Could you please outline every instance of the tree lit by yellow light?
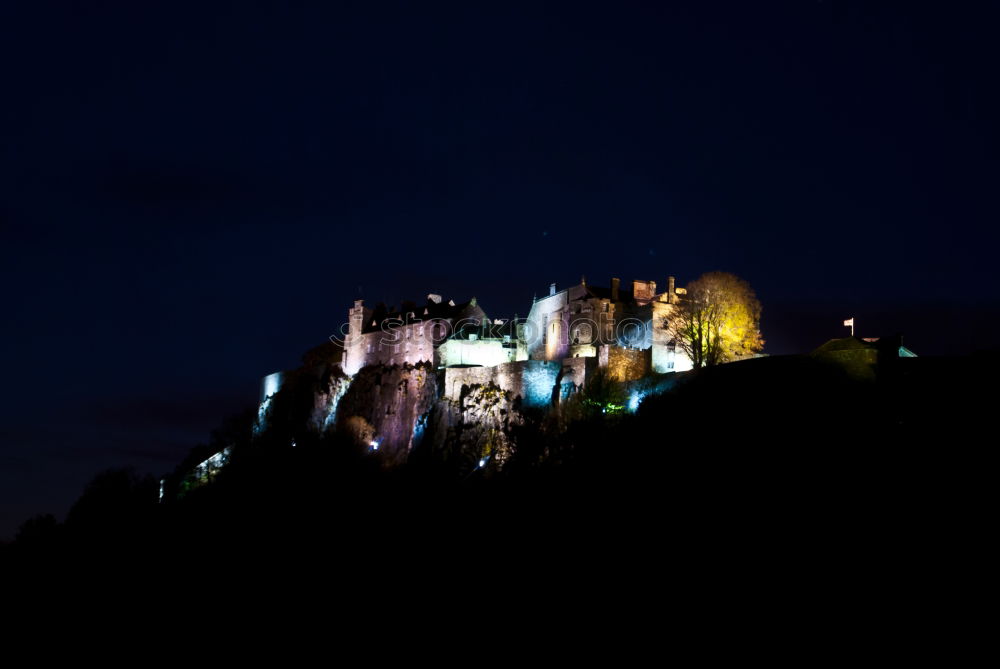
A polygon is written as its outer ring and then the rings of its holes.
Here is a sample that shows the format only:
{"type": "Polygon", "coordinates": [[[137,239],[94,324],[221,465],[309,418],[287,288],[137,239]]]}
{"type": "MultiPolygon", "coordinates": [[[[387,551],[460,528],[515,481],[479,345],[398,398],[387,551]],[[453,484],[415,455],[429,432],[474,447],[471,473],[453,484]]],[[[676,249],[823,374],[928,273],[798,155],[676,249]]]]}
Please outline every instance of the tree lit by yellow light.
{"type": "Polygon", "coordinates": [[[750,356],[762,350],[764,342],[759,331],[761,306],[754,292],[747,282],[732,274],[723,272],[712,272],[704,275],[687,286],[685,296],[666,318],[666,325],[677,346],[687,353],[695,367],[714,365],[750,356]]]}

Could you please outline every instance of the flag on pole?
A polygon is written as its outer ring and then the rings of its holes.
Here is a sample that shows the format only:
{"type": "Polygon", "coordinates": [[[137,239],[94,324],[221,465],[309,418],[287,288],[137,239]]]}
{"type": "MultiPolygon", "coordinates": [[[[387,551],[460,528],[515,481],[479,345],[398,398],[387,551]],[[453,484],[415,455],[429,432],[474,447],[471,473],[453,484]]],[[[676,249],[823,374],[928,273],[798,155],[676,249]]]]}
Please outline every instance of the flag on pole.
{"type": "Polygon", "coordinates": [[[847,326],[853,327],[854,325],[854,318],[852,317],[853,318],[844,321],[842,325],[847,326]]]}

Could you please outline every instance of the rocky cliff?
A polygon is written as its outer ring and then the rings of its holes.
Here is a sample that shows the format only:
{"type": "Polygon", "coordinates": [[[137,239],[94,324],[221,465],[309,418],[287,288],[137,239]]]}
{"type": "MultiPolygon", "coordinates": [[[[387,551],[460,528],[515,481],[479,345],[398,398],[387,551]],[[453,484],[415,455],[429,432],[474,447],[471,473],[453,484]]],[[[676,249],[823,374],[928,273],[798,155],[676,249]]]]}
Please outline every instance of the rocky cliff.
{"type": "Polygon", "coordinates": [[[525,424],[525,417],[520,410],[520,398],[515,398],[509,390],[504,390],[494,383],[463,385],[458,399],[442,398],[436,404],[429,418],[426,447],[438,458],[449,462],[459,469],[466,470],[477,468],[500,469],[506,464],[516,449],[516,431],[525,424]]]}
{"type": "Polygon", "coordinates": [[[354,376],[347,391],[340,400],[337,412],[337,428],[352,436],[361,446],[376,449],[386,464],[398,464],[405,461],[421,436],[421,428],[438,399],[438,387],[436,375],[430,363],[418,363],[392,366],[374,365],[363,368],[354,376]]]}
{"type": "Polygon", "coordinates": [[[262,404],[263,417],[259,424],[265,440],[283,447],[329,439],[353,442],[357,448],[372,452],[386,467],[406,463],[418,448],[435,460],[463,473],[477,469],[496,470],[505,467],[528,429],[570,388],[577,389],[577,377],[583,378],[583,359],[578,369],[544,361],[527,361],[498,368],[458,368],[436,371],[430,363],[366,366],[351,378],[342,372],[339,365],[325,359],[307,359],[303,367],[286,373],[281,390],[262,404]]]}
{"type": "MultiPolygon", "coordinates": [[[[378,451],[378,456],[389,466],[403,463],[419,447],[439,461],[444,461],[461,470],[470,470],[478,467],[501,468],[509,459],[516,448],[514,432],[526,422],[520,410],[521,398],[491,382],[463,385],[457,397],[441,397],[439,376],[430,365],[412,365],[376,366],[363,367],[353,378],[336,409],[337,431],[348,435],[360,447],[378,451]]],[[[327,407],[335,394],[333,390],[315,396],[316,407],[327,407]]],[[[319,415],[333,410],[317,408],[319,415]]]]}

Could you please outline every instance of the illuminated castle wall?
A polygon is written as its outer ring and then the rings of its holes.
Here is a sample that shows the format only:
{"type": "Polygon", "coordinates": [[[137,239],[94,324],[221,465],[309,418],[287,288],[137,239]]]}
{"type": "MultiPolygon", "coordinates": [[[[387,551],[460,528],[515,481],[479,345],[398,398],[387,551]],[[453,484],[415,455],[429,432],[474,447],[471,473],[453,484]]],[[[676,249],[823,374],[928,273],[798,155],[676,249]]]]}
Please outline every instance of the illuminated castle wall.
{"type": "Polygon", "coordinates": [[[597,358],[599,368],[612,366],[616,378],[635,378],[651,371],[661,373],[691,369],[691,362],[674,346],[665,326],[665,318],[683,295],[670,276],[666,291],[658,294],[656,281],[634,280],[629,288],[622,288],[620,280],[613,277],[610,288],[591,286],[584,280],[559,292],[552,283],[548,295],[533,302],[527,318],[522,323],[490,319],[474,298],[465,303],[444,302],[439,295],[429,294],[425,306],[405,302],[400,308],[368,307],[359,299],[349,311],[349,331],[344,343],[343,370],[351,376],[367,365],[397,365],[430,362],[434,368],[491,367],[523,361],[557,361],[576,358],[597,358]],[[645,357],[622,351],[647,351],[645,357]],[[647,361],[643,370],[640,361],[647,361]]]}
{"type": "Polygon", "coordinates": [[[554,360],[576,357],[598,357],[603,368],[612,360],[622,359],[614,350],[651,350],[648,370],[661,373],[691,369],[691,363],[674,345],[665,326],[665,319],[684,293],[675,287],[674,278],[669,277],[666,291],[657,294],[655,281],[637,280],[632,282],[631,290],[622,289],[618,278],[612,278],[610,288],[589,286],[584,278],[579,284],[560,291],[552,284],[547,296],[535,301],[524,325],[519,359],[554,360]]]}
{"type": "Polygon", "coordinates": [[[349,312],[349,331],[344,343],[343,370],[351,376],[365,366],[379,364],[387,365],[406,364],[414,365],[420,362],[430,362],[436,367],[441,366],[437,349],[466,324],[479,325],[487,318],[474,297],[467,303],[456,305],[452,300],[444,304],[440,295],[430,294],[424,306],[406,302],[398,309],[388,309],[380,305],[374,309],[365,306],[362,300],[356,300],[349,312]]]}
{"type": "Polygon", "coordinates": [[[576,358],[559,361],[529,360],[517,361],[489,367],[455,367],[446,369],[443,396],[456,401],[460,398],[463,386],[494,384],[504,391],[510,392],[512,398],[521,398],[521,404],[526,407],[543,408],[579,390],[583,386],[588,372],[593,373],[597,366],[597,359],[576,358]]]}

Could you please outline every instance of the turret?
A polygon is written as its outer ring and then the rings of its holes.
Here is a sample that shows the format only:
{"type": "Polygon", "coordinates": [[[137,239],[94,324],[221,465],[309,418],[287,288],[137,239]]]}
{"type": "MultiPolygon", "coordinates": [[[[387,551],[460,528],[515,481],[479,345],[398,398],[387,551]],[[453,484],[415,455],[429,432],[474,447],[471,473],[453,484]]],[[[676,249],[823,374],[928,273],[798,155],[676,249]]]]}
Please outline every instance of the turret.
{"type": "Polygon", "coordinates": [[[366,314],[362,299],[357,299],[349,312],[348,332],[344,344],[344,351],[342,367],[345,373],[352,375],[365,365],[364,340],[362,334],[366,314]]]}

